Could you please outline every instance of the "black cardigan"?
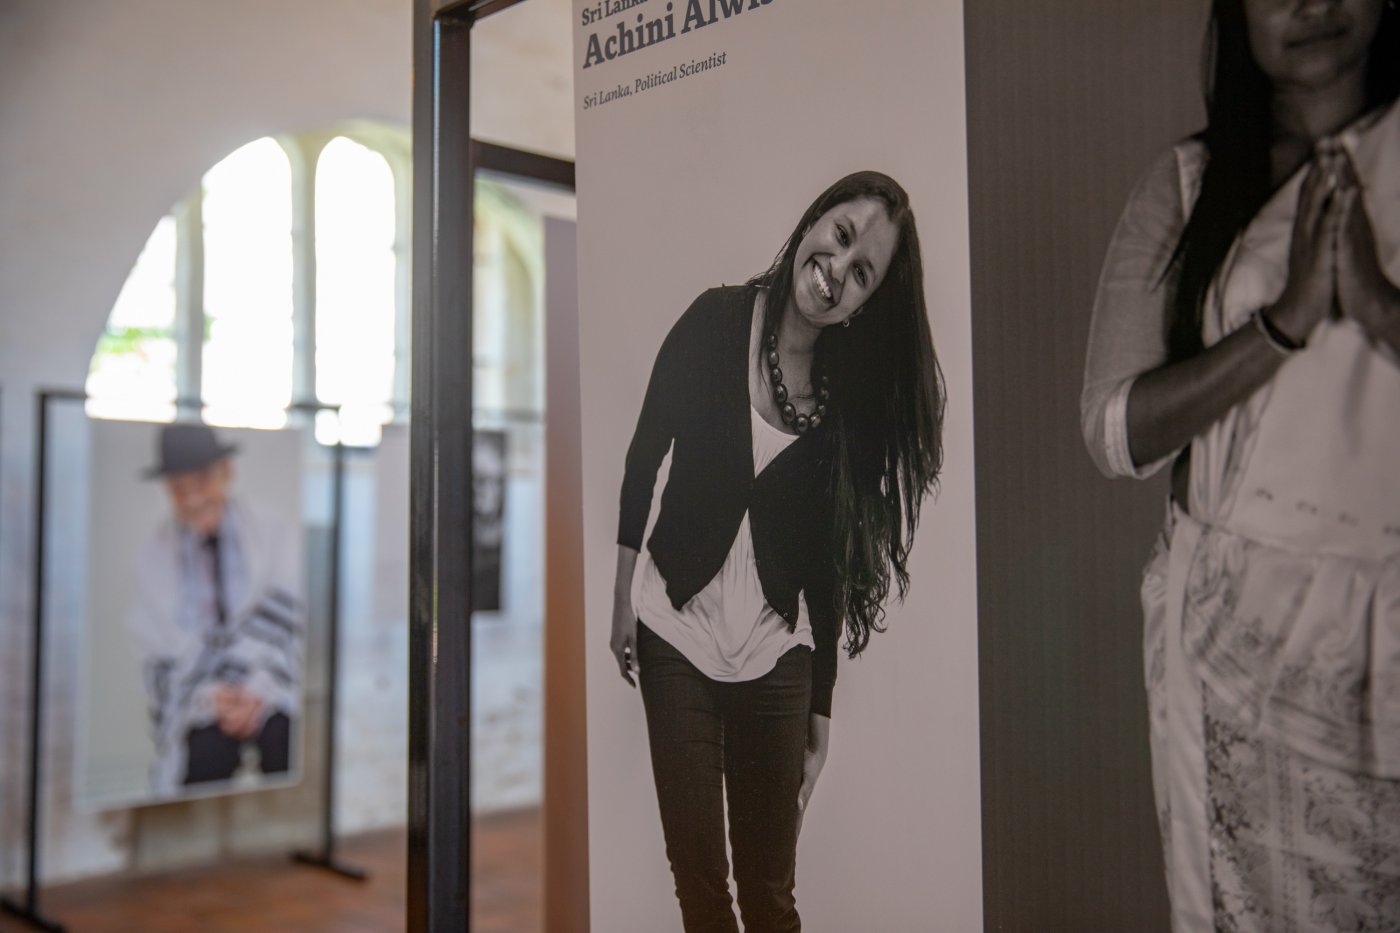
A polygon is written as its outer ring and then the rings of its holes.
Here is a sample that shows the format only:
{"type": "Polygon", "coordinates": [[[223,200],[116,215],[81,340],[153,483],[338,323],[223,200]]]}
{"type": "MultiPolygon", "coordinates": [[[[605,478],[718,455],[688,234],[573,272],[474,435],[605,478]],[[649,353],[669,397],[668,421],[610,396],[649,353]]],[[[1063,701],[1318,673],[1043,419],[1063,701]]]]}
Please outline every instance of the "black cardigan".
{"type": "Polygon", "coordinates": [[[796,626],[799,593],[805,592],[815,644],[811,711],[830,717],[839,627],[834,604],[834,569],[831,556],[830,462],[825,429],[809,432],[792,443],[754,478],[749,390],[749,341],[756,288],[746,286],[709,289],[696,299],[671,330],[659,350],[626,461],[621,497],[618,544],[640,551],[659,465],[674,442],[672,461],[657,520],[647,546],[677,610],[715,578],[730,551],[746,510],[749,514],[758,576],[767,603],[792,627],[796,626]]]}

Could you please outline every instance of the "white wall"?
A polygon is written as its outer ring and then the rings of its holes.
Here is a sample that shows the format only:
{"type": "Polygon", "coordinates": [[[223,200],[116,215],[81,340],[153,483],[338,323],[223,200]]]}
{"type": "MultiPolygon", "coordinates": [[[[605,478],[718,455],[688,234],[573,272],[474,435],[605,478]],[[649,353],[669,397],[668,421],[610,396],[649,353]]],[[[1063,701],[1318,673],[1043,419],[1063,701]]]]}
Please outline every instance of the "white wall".
{"type": "MultiPolygon", "coordinates": [[[[183,0],[8,0],[0,5],[0,392],[0,806],[0,885],[16,883],[22,871],[30,617],[33,390],[40,386],[82,387],[93,348],[121,285],[156,220],[222,156],[258,136],[362,117],[408,125],[411,93],[412,0],[247,0],[224,4],[183,0]]],[[[77,624],[71,607],[58,603],[50,620],[45,837],[45,873],[56,878],[217,855],[201,838],[213,835],[233,848],[271,844],[214,831],[229,814],[176,808],[80,817],[70,809],[77,624]]],[[[494,91],[475,109],[477,136],[572,157],[568,0],[535,0],[481,33],[475,84],[494,91]]],[[[81,542],[59,540],[55,558],[81,542]]],[[[229,803],[255,812],[267,802],[229,803]]]]}

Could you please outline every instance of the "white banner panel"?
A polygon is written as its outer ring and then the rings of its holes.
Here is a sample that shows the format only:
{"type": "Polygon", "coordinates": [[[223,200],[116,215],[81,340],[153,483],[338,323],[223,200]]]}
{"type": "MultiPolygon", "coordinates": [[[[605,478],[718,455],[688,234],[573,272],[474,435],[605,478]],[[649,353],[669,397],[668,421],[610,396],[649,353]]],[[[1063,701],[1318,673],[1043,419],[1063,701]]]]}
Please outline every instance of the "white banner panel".
{"type": "MultiPolygon", "coordinates": [[[[729,296],[748,328],[755,290],[713,293],[677,334],[682,367],[657,358],[663,341],[698,296],[720,285],[739,286],[769,269],[794,231],[793,296],[803,321],[842,329],[847,288],[861,288],[850,252],[879,239],[881,213],[862,215],[859,199],[840,202],[803,229],[804,212],[837,180],[866,169],[881,172],[902,185],[917,221],[923,295],[946,390],[942,468],[936,494],[926,498],[908,564],[911,583],[906,601],[886,600],[886,625],[856,660],[840,656],[825,764],[803,818],[796,856],[796,903],[805,931],[981,930],[981,886],[974,512],[962,7],[943,0],[575,0],[575,13],[589,769],[590,884],[593,930],[621,933],[683,929],[661,823],[641,693],[625,684],[610,645],[619,549],[619,488],[654,365],[661,377],[656,421],[684,432],[720,419],[742,359],[742,341],[718,368],[692,363],[696,347],[725,346],[714,296],[729,296]]],[[[763,474],[747,485],[724,472],[723,454],[776,427],[746,420],[740,406],[735,431],[713,437],[713,482],[697,481],[693,445],[685,498],[746,519],[732,539],[739,543],[751,526],[763,598],[780,589],[766,560],[774,553],[831,552],[832,535],[769,536],[761,505],[733,510],[735,497],[758,496],[763,474]]],[[[664,548],[656,569],[667,587],[715,559],[698,534],[664,548]]],[[[880,363],[830,375],[854,397],[861,381],[882,376],[880,363]]],[[[885,286],[890,254],[871,248],[865,273],[873,292],[885,286]]],[[[773,388],[750,356],[751,403],[767,409],[773,388]]],[[[802,356],[783,358],[785,388],[802,397],[802,356]]],[[[662,465],[648,517],[648,536],[657,521],[669,467],[662,465]]],[[[749,656],[716,695],[764,666],[749,656]]],[[[680,652],[700,670],[705,652],[690,641],[680,652]]],[[[700,610],[692,597],[675,612],[683,625],[700,610]]],[[[706,510],[678,506],[693,524],[707,525],[706,510]]],[[[905,386],[888,393],[891,410],[908,404],[905,386]]],[[[873,310],[847,330],[878,327],[873,310]]],[[[829,494],[803,499],[823,515],[829,494]]],[[[687,727],[666,720],[658,728],[668,737],[687,727]]],[[[891,368],[909,348],[888,346],[891,368]]],[[[778,457],[799,458],[803,437],[778,457]]],[[[638,576],[655,553],[642,546],[638,576]]],[[[797,399],[797,409],[810,412],[818,399],[797,399]]]]}
{"type": "Polygon", "coordinates": [[[302,516],[303,436],[298,431],[267,431],[96,420],[91,427],[89,610],[83,647],[82,708],[79,796],[87,808],[105,809],[288,785],[300,779],[306,621],[302,516]]]}

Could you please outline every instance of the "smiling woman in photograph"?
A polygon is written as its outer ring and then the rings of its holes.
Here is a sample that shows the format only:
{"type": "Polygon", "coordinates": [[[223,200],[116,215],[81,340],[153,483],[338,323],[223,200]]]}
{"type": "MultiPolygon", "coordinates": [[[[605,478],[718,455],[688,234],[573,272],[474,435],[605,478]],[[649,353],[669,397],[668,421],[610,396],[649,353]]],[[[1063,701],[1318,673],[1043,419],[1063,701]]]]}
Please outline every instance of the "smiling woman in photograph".
{"type": "Polygon", "coordinates": [[[902,598],[908,585],[906,562],[924,496],[934,485],[941,463],[942,385],[926,313],[919,239],[907,194],[891,177],[862,171],[839,179],[808,207],[770,268],[742,286],[714,288],[699,296],[674,326],[658,353],[627,457],[621,499],[611,647],[624,679],[640,678],[663,831],[686,931],[735,931],[725,833],[725,795],[739,906],[747,932],[800,930],[794,894],[797,837],[804,811],[827,756],[838,641],[854,657],[880,629],[891,583],[902,598]],[[672,459],[654,527],[642,550],[658,470],[668,450],[672,459]]]}
{"type": "Polygon", "coordinates": [[[1167,519],[1142,584],[1154,778],[1175,930],[1282,931],[1400,930],[1400,406],[1400,27],[1393,0],[1215,0],[1207,127],[1165,153],[1132,194],[1105,259],[1091,330],[1082,400],[1083,431],[1096,462],[1109,475],[1144,477],[1170,465],[1172,494],[1167,519]]]}

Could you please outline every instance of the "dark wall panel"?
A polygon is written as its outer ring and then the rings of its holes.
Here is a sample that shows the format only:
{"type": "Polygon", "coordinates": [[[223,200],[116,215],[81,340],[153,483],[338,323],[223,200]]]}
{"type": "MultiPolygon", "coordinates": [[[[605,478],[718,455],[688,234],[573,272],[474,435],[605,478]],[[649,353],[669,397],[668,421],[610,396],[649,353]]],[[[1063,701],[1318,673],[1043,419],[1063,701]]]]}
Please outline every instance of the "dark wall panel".
{"type": "Polygon", "coordinates": [[[977,484],[985,898],[988,931],[1167,931],[1165,884],[1151,794],[1137,584],[1163,509],[1163,482],[1107,481],[1097,473],[1080,441],[1078,397],[1093,294],[1106,243],[1130,189],[1158,151],[1200,126],[1199,60],[1205,21],[1205,0],[970,0],[966,10],[977,484]]]}

